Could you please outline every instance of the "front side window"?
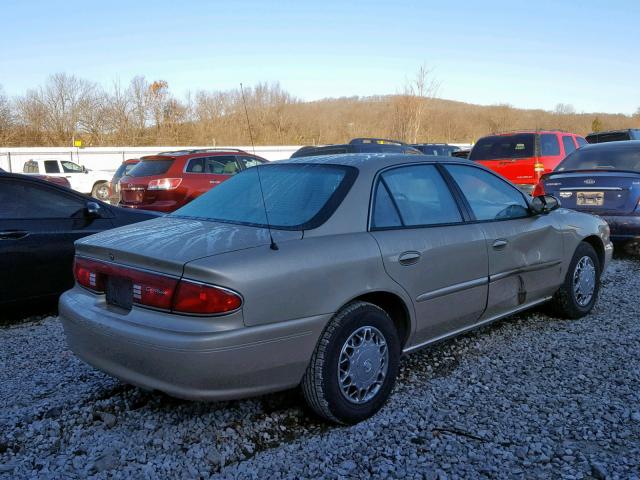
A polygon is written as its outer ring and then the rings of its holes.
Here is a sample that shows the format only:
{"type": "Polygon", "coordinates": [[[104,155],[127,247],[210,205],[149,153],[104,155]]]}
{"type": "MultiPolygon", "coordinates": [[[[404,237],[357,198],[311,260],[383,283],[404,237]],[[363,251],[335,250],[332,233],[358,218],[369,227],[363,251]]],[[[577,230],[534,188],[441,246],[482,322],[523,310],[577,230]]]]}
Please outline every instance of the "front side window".
{"type": "Polygon", "coordinates": [[[235,156],[213,156],[207,158],[206,167],[206,173],[220,175],[232,175],[236,174],[239,170],[238,165],[236,161],[235,156]]]}
{"type": "Polygon", "coordinates": [[[67,161],[62,161],[61,164],[64,172],[67,173],[73,173],[82,172],[83,168],[77,164],[73,162],[67,161]]]}
{"type": "Polygon", "coordinates": [[[197,198],[172,214],[179,217],[196,218],[229,223],[264,227],[269,226],[276,229],[299,230],[315,228],[328,219],[340,204],[357,176],[357,170],[351,167],[313,164],[270,164],[257,166],[243,171],[197,198]]]}
{"type": "Polygon", "coordinates": [[[462,222],[462,217],[455,201],[446,183],[434,165],[417,165],[397,168],[385,172],[381,175],[374,207],[373,226],[377,228],[387,228],[397,226],[397,219],[406,227],[411,227],[457,223],[462,222]],[[391,205],[397,210],[397,218],[392,214],[391,205]],[[388,199],[384,198],[390,195],[392,199],[388,199]]]}
{"type": "Polygon", "coordinates": [[[248,168],[260,165],[264,163],[264,162],[253,157],[239,157],[239,159],[243,164],[245,168],[248,168]]]}
{"type": "Polygon", "coordinates": [[[58,162],[59,161],[53,160],[46,160],[45,162],[44,160],[44,165],[45,173],[60,173],[58,162]]]}
{"type": "Polygon", "coordinates": [[[479,168],[461,165],[446,165],[447,170],[457,183],[468,202],[476,219],[481,221],[510,219],[527,217],[529,214],[528,205],[520,191],[493,174],[479,168]]]}
{"type": "Polygon", "coordinates": [[[563,136],[562,139],[565,152],[565,156],[572,152],[576,149],[575,145],[571,136],[563,136]]]}
{"type": "Polygon", "coordinates": [[[80,200],[60,192],[56,189],[50,189],[45,186],[31,184],[27,182],[0,180],[0,215],[0,219],[19,219],[70,218],[84,208],[84,203],[80,200]]]}
{"type": "Polygon", "coordinates": [[[557,135],[553,134],[540,134],[540,156],[555,156],[560,155],[560,149],[558,140],[557,135]]]}

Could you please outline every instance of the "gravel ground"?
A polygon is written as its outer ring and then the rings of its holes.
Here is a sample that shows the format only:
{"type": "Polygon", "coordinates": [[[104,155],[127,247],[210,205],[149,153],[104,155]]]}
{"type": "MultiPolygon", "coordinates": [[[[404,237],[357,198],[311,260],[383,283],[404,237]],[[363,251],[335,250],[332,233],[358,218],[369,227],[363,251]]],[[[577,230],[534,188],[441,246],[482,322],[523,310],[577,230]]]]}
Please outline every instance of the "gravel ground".
{"type": "Polygon", "coordinates": [[[600,300],[591,316],[577,321],[558,320],[536,312],[516,316],[404,359],[399,382],[388,405],[372,419],[352,427],[333,427],[314,418],[296,390],[249,400],[210,404],[181,401],[128,386],[79,362],[66,347],[58,318],[48,317],[0,329],[0,478],[211,478],[393,477],[398,478],[640,478],[640,259],[617,258],[604,278],[600,300]]]}

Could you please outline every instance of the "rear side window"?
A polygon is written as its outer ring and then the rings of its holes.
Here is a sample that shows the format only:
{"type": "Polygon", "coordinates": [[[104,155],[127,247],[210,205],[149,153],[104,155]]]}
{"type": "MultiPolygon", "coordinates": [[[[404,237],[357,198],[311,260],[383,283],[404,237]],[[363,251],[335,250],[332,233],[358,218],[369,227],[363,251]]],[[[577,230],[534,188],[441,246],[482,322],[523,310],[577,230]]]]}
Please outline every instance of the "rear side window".
{"type": "Polygon", "coordinates": [[[45,162],[44,160],[44,165],[45,173],[60,173],[58,162],[54,160],[46,160],[45,162]]]}
{"type": "Polygon", "coordinates": [[[540,134],[540,156],[553,156],[560,155],[560,148],[558,140],[557,135],[553,134],[540,134]]]}
{"type": "MultiPolygon", "coordinates": [[[[380,182],[391,196],[402,226],[409,227],[457,223],[461,222],[462,218],[456,203],[447,185],[434,165],[418,165],[397,168],[384,172],[380,178],[380,182]]],[[[374,208],[374,227],[379,228],[388,228],[398,225],[391,212],[383,189],[376,198],[376,204],[374,208]]]]}
{"type": "Polygon", "coordinates": [[[573,139],[571,136],[563,136],[562,138],[564,150],[565,150],[565,155],[567,155],[572,152],[576,149],[573,139]]]}
{"type": "Polygon", "coordinates": [[[372,226],[374,229],[399,227],[402,226],[402,221],[396,207],[393,202],[388,189],[385,183],[381,181],[377,185],[374,202],[372,226]]]}
{"type": "Polygon", "coordinates": [[[163,159],[154,159],[142,160],[127,174],[132,177],[139,177],[159,175],[166,173],[173,163],[175,159],[163,159]]]}
{"type": "Polygon", "coordinates": [[[489,136],[479,139],[471,151],[468,158],[474,161],[478,161],[500,159],[511,159],[526,158],[534,156],[535,134],[522,133],[524,134],[502,135],[489,136]]]}
{"type": "Polygon", "coordinates": [[[477,220],[485,221],[490,220],[505,220],[525,217],[529,215],[528,206],[521,192],[493,174],[476,167],[460,165],[447,165],[446,168],[459,186],[467,200],[477,220]]]}
{"type": "Polygon", "coordinates": [[[193,158],[189,160],[187,166],[185,170],[186,173],[205,173],[206,157],[200,158],[193,158]]]}

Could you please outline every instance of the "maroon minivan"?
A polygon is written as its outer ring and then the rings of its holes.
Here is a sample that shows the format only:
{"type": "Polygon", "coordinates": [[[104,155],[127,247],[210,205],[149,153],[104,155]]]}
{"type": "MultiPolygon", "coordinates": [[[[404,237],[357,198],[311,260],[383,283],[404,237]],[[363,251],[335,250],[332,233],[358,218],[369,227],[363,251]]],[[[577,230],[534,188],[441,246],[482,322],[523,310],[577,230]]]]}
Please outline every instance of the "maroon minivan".
{"type": "Polygon", "coordinates": [[[119,181],[121,200],[118,206],[165,212],[172,212],[244,169],[267,162],[267,160],[238,149],[200,149],[165,152],[154,155],[142,157],[137,165],[119,181]]]}

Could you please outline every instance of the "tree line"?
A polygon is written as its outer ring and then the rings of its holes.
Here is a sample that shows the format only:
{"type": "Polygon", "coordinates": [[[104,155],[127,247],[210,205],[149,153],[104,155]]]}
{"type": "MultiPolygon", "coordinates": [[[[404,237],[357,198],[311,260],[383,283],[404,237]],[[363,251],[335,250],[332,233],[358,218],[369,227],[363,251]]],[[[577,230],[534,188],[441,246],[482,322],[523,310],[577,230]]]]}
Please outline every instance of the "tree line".
{"type": "Polygon", "coordinates": [[[183,99],[173,95],[166,81],[136,76],[124,85],[117,81],[107,87],[66,73],[53,74],[42,85],[14,98],[9,98],[0,87],[0,146],[71,146],[74,140],[81,140],[85,146],[208,145],[249,145],[251,137],[256,145],[290,145],[340,143],[355,137],[375,136],[414,142],[470,143],[490,132],[537,128],[556,128],[584,135],[591,131],[640,127],[640,107],[635,115],[578,113],[569,104],[558,104],[554,111],[517,109],[507,104],[482,106],[438,98],[439,85],[431,71],[422,66],[414,78],[408,79],[399,93],[382,96],[330,98],[316,101],[302,101],[283,89],[279,83],[262,83],[249,87],[227,90],[201,90],[188,93],[183,99]]]}

